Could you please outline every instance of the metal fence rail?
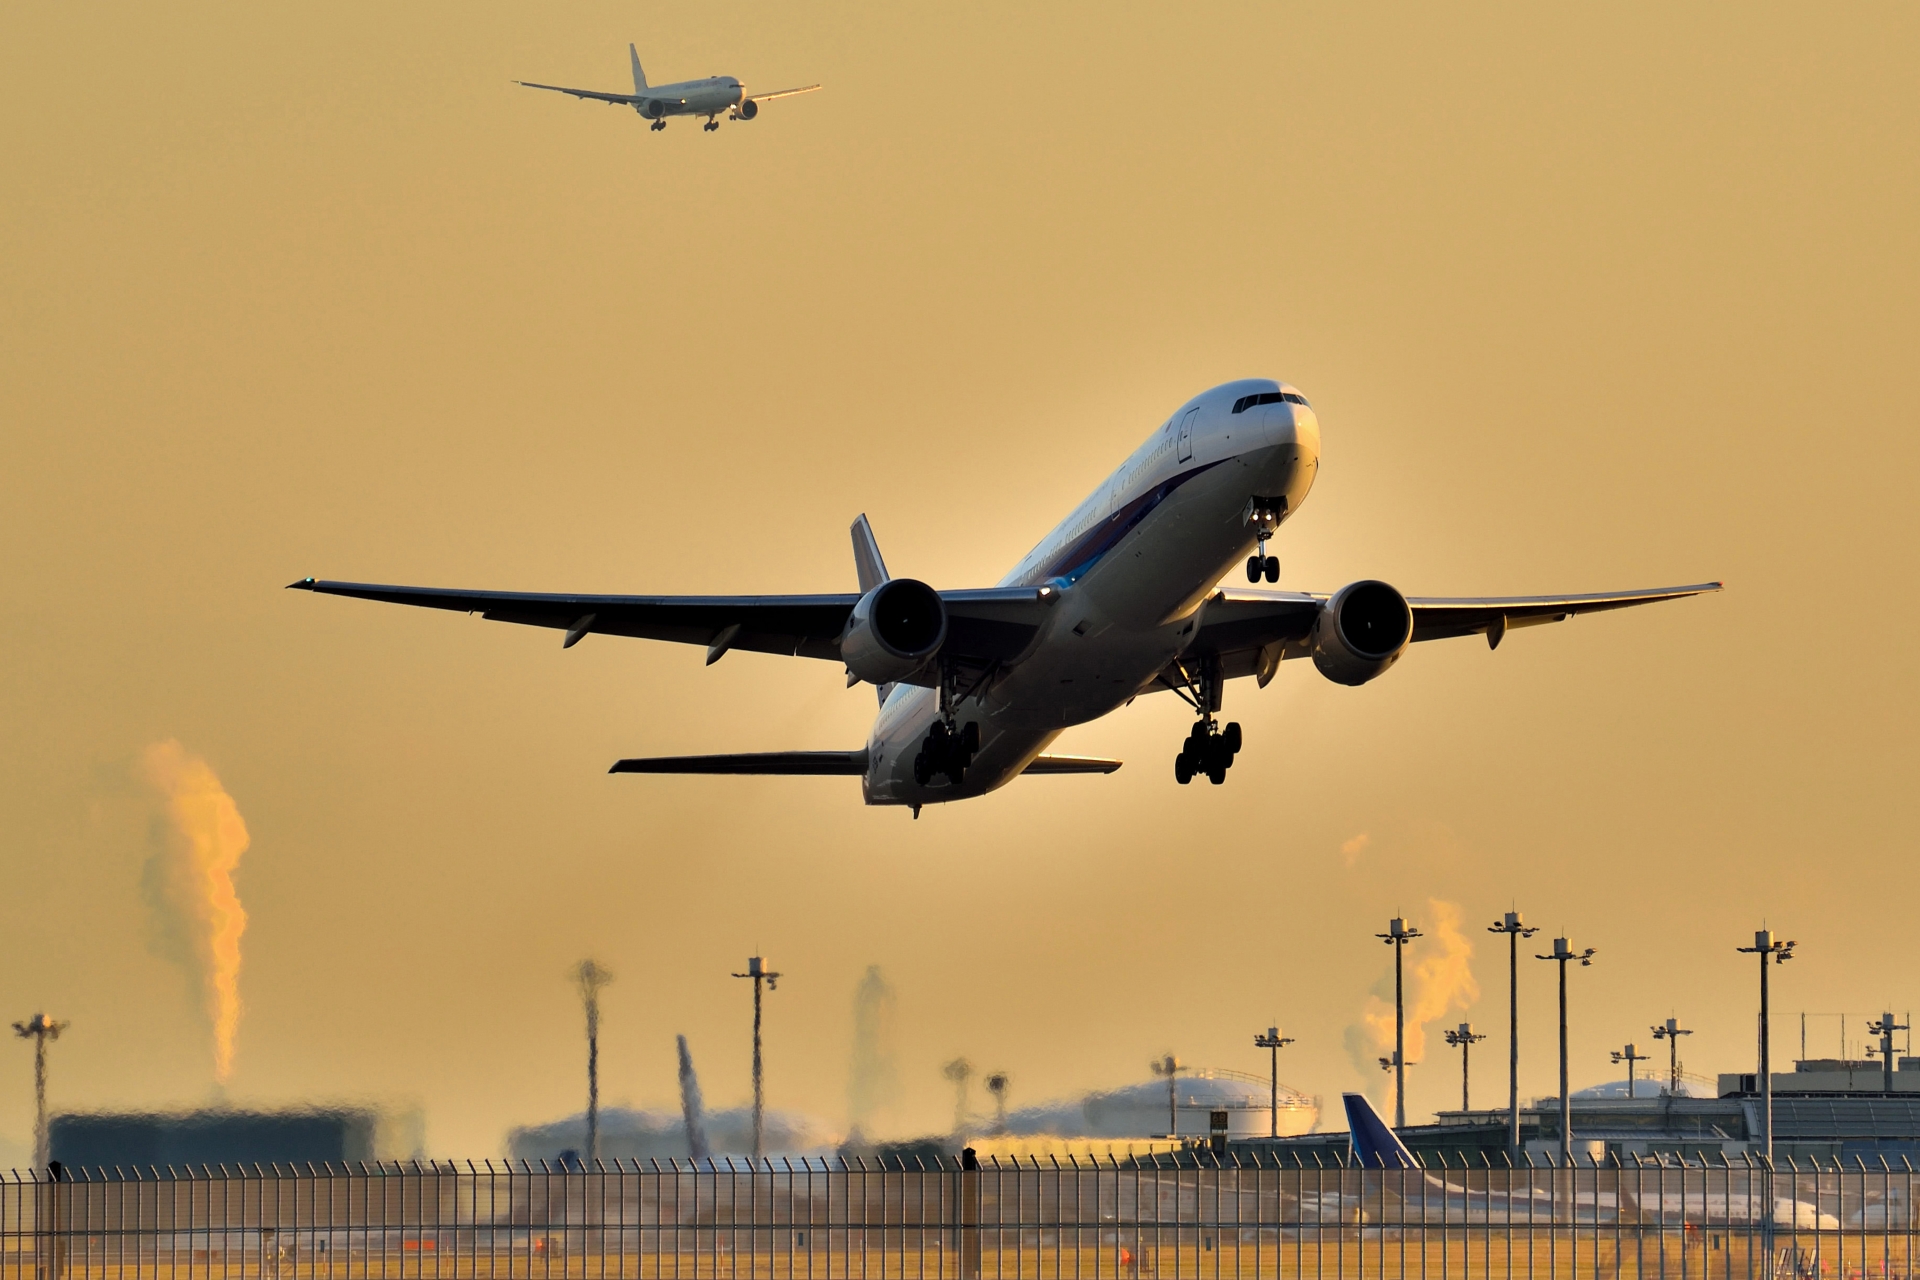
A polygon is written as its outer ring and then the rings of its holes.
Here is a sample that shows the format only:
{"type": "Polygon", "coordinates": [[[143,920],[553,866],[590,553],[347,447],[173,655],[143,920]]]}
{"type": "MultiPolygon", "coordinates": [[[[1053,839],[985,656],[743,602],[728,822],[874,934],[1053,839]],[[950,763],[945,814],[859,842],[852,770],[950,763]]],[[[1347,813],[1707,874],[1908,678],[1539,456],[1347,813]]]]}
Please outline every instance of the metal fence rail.
{"type": "Polygon", "coordinates": [[[1885,1166],[1634,1163],[1569,1167],[1383,1170],[1202,1158],[988,1162],[976,1169],[831,1161],[679,1163],[612,1162],[587,1170],[515,1163],[321,1165],[79,1170],[0,1177],[0,1280],[249,1280],[600,1279],[933,1280],[1335,1277],[1431,1278],[1640,1277],[1863,1280],[1913,1276],[1915,1171],[1885,1166]]]}

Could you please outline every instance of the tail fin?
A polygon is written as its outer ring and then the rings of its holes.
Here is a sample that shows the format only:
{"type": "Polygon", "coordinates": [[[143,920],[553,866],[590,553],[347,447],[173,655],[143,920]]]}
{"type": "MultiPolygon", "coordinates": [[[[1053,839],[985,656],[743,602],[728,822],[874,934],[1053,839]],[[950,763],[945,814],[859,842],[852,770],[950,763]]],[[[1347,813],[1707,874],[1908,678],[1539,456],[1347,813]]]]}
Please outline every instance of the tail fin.
{"type": "Polygon", "coordinates": [[[863,512],[851,526],[852,541],[859,588],[863,594],[890,579],[867,517],[863,512]]]}
{"type": "Polygon", "coordinates": [[[1349,1124],[1352,1149],[1355,1158],[1363,1168],[1416,1168],[1417,1164],[1410,1152],[1395,1132],[1378,1114],[1364,1094],[1344,1093],[1343,1100],[1349,1124]]]}
{"type": "Polygon", "coordinates": [[[648,88],[647,82],[635,47],[631,42],[629,48],[634,89],[636,94],[644,94],[648,88]]]}

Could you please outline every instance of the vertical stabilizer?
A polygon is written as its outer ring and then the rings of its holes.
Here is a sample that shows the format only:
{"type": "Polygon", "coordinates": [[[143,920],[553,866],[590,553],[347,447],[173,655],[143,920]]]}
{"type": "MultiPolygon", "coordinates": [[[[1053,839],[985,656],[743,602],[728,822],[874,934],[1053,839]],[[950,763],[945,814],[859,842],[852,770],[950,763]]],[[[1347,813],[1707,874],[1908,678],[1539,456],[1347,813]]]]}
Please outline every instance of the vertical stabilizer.
{"type": "Polygon", "coordinates": [[[647,82],[638,56],[636,47],[631,42],[629,48],[633,81],[636,95],[644,94],[648,88],[647,82]]]}
{"type": "Polygon", "coordinates": [[[863,512],[851,526],[852,541],[859,588],[862,595],[890,579],[867,517],[863,512]]]}
{"type": "Polygon", "coordinates": [[[1395,1132],[1379,1115],[1364,1095],[1345,1092],[1343,1100],[1349,1124],[1352,1149],[1356,1160],[1363,1168],[1416,1168],[1417,1164],[1410,1152],[1395,1132]]]}

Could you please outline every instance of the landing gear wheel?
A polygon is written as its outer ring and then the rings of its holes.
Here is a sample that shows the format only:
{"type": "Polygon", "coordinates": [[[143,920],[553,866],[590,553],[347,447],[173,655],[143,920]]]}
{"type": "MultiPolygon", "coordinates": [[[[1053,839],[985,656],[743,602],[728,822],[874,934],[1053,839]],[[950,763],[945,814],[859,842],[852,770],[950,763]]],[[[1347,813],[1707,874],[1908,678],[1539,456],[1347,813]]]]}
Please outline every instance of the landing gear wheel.
{"type": "Polygon", "coordinates": [[[718,122],[710,120],[703,125],[704,130],[709,132],[716,131],[719,127],[718,122]]]}
{"type": "Polygon", "coordinates": [[[1194,775],[1193,761],[1189,754],[1184,750],[1176,756],[1175,769],[1176,781],[1181,785],[1189,785],[1194,775]]]}
{"type": "Polygon", "coordinates": [[[1247,564],[1247,574],[1249,582],[1258,583],[1261,579],[1265,563],[1259,555],[1249,557],[1247,564]]]}
{"type": "Polygon", "coordinates": [[[1227,768],[1225,764],[1216,763],[1207,773],[1210,782],[1214,785],[1221,785],[1225,782],[1227,768]]]}
{"type": "Polygon", "coordinates": [[[968,722],[963,728],[960,735],[961,745],[970,762],[972,756],[978,753],[980,742],[980,730],[977,722],[968,722]]]}
{"type": "Polygon", "coordinates": [[[652,131],[663,131],[667,123],[663,120],[655,120],[650,127],[652,131]]]}
{"type": "Polygon", "coordinates": [[[913,775],[916,785],[925,787],[930,780],[931,776],[926,753],[922,751],[916,755],[913,764],[913,775]]]}
{"type": "Polygon", "coordinates": [[[1280,575],[1280,565],[1277,557],[1266,557],[1263,565],[1264,575],[1268,583],[1277,583],[1280,575]]]}
{"type": "Polygon", "coordinates": [[[1239,722],[1230,722],[1225,728],[1221,736],[1221,742],[1230,757],[1239,753],[1242,745],[1242,731],[1239,722]]]}

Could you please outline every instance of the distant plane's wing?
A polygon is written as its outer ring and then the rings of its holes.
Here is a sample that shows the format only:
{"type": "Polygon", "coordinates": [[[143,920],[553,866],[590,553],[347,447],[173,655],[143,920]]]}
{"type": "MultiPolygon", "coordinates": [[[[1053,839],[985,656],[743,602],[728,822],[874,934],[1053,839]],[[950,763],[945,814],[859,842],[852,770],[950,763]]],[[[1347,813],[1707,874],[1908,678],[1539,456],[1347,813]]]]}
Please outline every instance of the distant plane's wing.
{"type": "Polygon", "coordinates": [[[1030,762],[1022,772],[1026,774],[1076,774],[1087,773],[1110,774],[1122,767],[1123,762],[1115,759],[1056,755],[1041,755],[1030,762]]]}
{"type": "MultiPolygon", "coordinates": [[[[617,635],[706,646],[710,663],[734,648],[839,661],[839,641],[858,594],[666,597],[469,591],[304,579],[288,585],[290,589],[477,614],[488,619],[565,631],[568,648],[589,634],[617,635]]],[[[942,652],[966,665],[982,668],[1014,659],[1028,647],[1049,604],[1045,588],[993,588],[940,593],[948,609],[948,640],[942,652]]]]}
{"type": "Polygon", "coordinates": [[[761,102],[812,92],[823,88],[819,83],[808,86],[764,93],[755,93],[747,95],[749,101],[761,102]]]}
{"type": "Polygon", "coordinates": [[[621,759],[610,768],[609,773],[697,774],[807,776],[861,776],[867,771],[868,751],[861,749],[854,751],[803,751],[621,759]]]}
{"type": "Polygon", "coordinates": [[[636,95],[612,93],[527,82],[514,81],[521,86],[564,93],[583,99],[602,101],[613,104],[636,105],[644,99],[636,95]]]}
{"type": "MultiPolygon", "coordinates": [[[[1309,635],[1319,609],[1329,597],[1324,594],[1228,588],[1215,593],[1198,612],[1198,630],[1186,652],[1190,669],[1197,658],[1218,657],[1225,677],[1257,675],[1264,686],[1282,660],[1307,656],[1309,635]]],[[[1413,616],[1413,642],[1482,633],[1496,647],[1509,629],[1565,620],[1578,614],[1604,611],[1681,598],[1721,590],[1719,582],[1668,588],[1573,595],[1484,598],[1407,597],[1413,616]]],[[[1177,663],[1159,676],[1159,684],[1185,683],[1177,663]]]]}

